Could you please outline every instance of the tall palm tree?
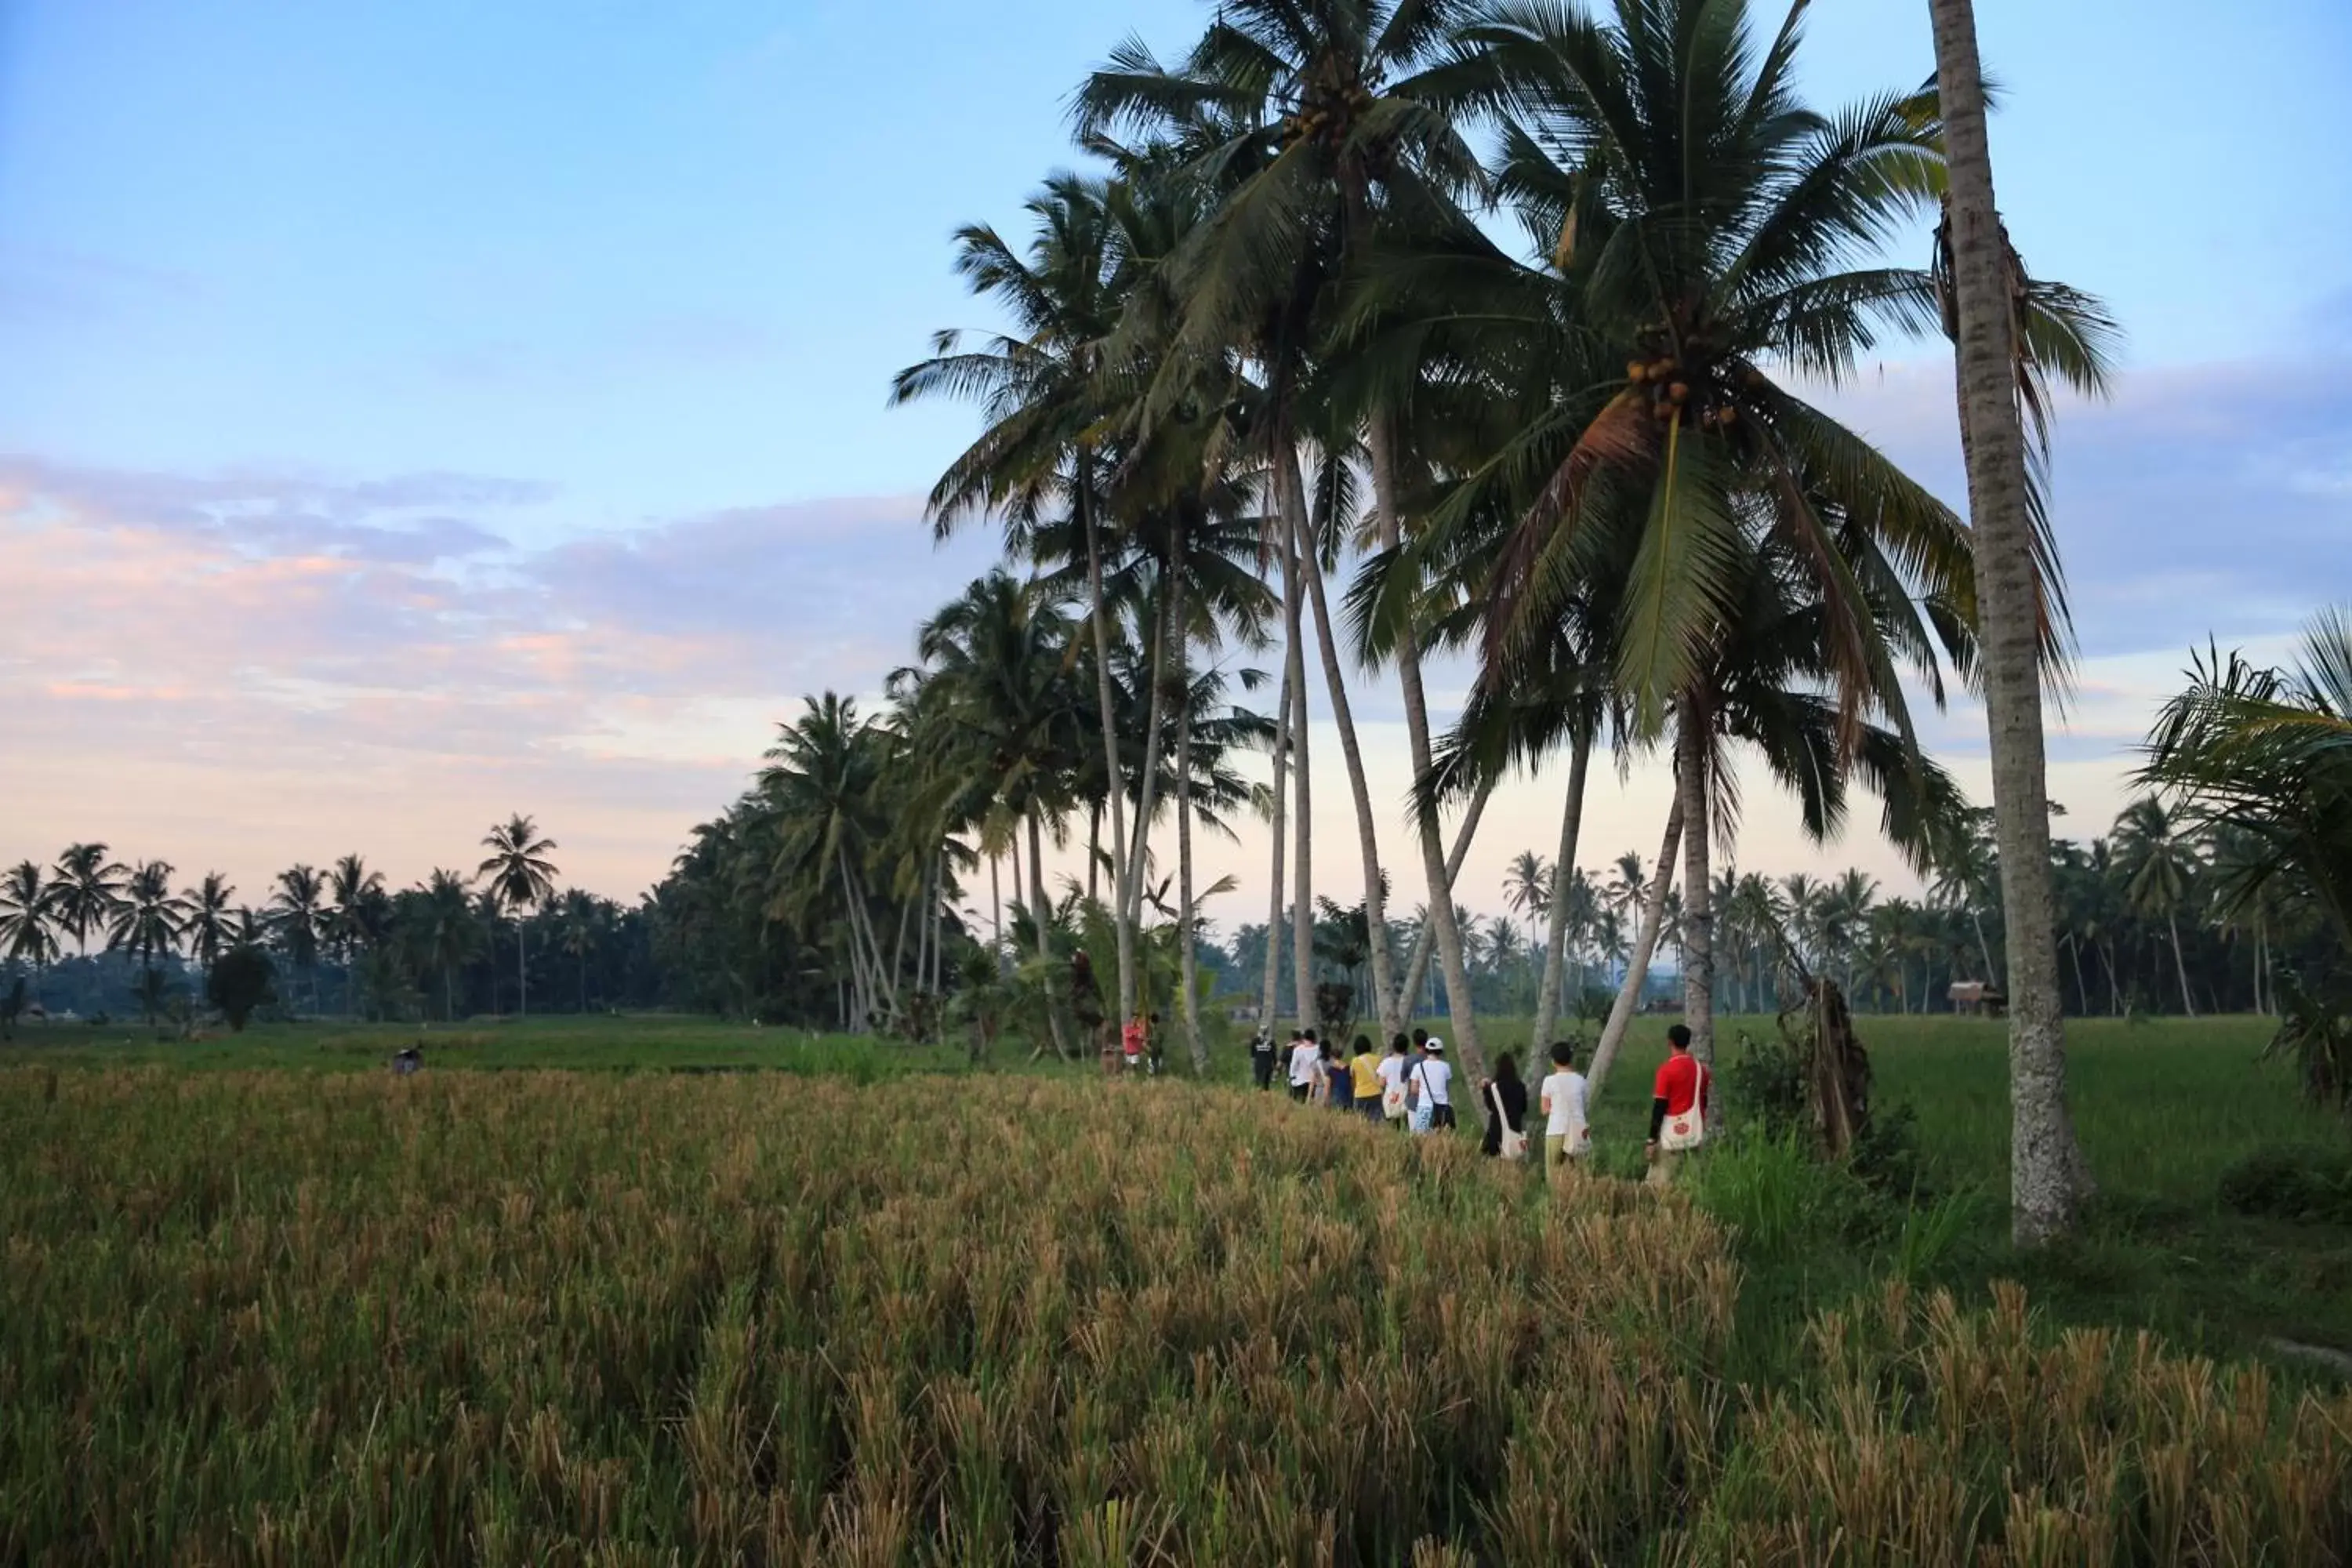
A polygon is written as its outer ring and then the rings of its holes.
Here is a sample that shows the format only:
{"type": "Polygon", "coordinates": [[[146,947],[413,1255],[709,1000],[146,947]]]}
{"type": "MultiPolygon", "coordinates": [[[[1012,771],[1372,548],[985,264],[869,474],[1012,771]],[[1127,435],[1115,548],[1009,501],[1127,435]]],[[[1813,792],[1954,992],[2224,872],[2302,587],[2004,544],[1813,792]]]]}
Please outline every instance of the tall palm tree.
{"type": "Polygon", "coordinates": [[[0,881],[0,957],[30,965],[34,971],[34,996],[39,1002],[41,976],[48,964],[55,963],[62,949],[58,935],[57,897],[58,885],[46,879],[43,868],[28,858],[9,868],[0,881]]]}
{"type": "MultiPolygon", "coordinates": [[[[1301,464],[1301,445],[1314,438],[1328,460],[1353,447],[1352,434],[1318,413],[1321,336],[1350,268],[1370,243],[1380,206],[1401,192],[1440,188],[1473,178],[1475,163],[1449,121],[1423,95],[1422,68],[1443,45],[1453,0],[1234,0],[1172,69],[1130,41],[1078,93],[1080,131],[1093,136],[1126,126],[1165,136],[1193,154],[1192,169],[1214,185],[1218,204],[1171,263],[1183,302],[1164,381],[1146,404],[1147,419],[1183,395],[1192,366],[1238,353],[1255,365],[1261,392],[1250,437],[1265,465],[1284,560],[1295,550],[1297,570],[1286,575],[1286,626],[1299,625],[1301,593],[1315,605],[1318,648],[1355,802],[1367,900],[1381,897],[1378,835],[1323,583],[1323,552],[1301,464]]],[[[1437,822],[1426,809],[1415,815],[1458,1043],[1474,1072],[1479,1064],[1475,1016],[1437,822]]],[[[1416,648],[1408,636],[1398,650],[1415,776],[1430,773],[1433,749],[1416,648]]],[[[1374,534],[1393,546],[1399,527],[1385,409],[1372,418],[1368,450],[1379,511],[1374,534]]],[[[1292,898],[1298,946],[1309,945],[1309,888],[1301,885],[1292,898]]],[[[1293,727],[1304,735],[1305,689],[1291,683],[1293,727]]],[[[1402,997],[1382,997],[1383,1021],[1398,1021],[1402,997]]],[[[1373,909],[1373,928],[1385,932],[1384,910],[1373,909]]],[[[1303,788],[1296,812],[1308,816],[1303,788]]]]}
{"type": "Polygon", "coordinates": [[[1011,313],[1017,330],[967,351],[956,331],[938,334],[933,357],[898,374],[891,391],[894,403],[940,394],[978,399],[990,424],[981,437],[951,464],[931,492],[928,508],[942,539],[978,510],[1001,511],[1015,524],[1034,524],[1048,507],[1065,500],[1078,523],[1087,575],[1099,726],[1114,840],[1122,849],[1114,865],[1120,1008],[1132,1009],[1136,976],[1130,878],[1110,647],[1111,626],[1104,594],[1106,558],[1102,437],[1105,345],[1117,327],[1130,283],[1108,195],[1100,181],[1057,174],[1026,205],[1035,228],[1024,258],[987,225],[971,225],[958,232],[956,269],[975,291],[1011,313]]]}
{"type": "Polygon", "coordinates": [[[130,873],[128,867],[108,858],[108,846],[102,843],[72,844],[60,856],[54,869],[56,918],[62,931],[74,938],[78,952],[87,956],[89,934],[103,931],[111,921],[130,873]]]}
{"type": "Polygon", "coordinates": [[[583,1015],[587,1012],[587,973],[589,957],[594,952],[607,924],[604,904],[583,889],[575,888],[567,890],[562,900],[557,943],[565,953],[574,958],[577,966],[579,1011],[583,1015]]]}
{"type": "Polygon", "coordinates": [[[173,868],[167,861],[141,861],[131,870],[114,910],[108,934],[110,946],[121,949],[138,961],[142,970],[142,995],[148,1021],[152,1023],[160,994],[155,969],[156,958],[173,952],[181,930],[180,910],[170,886],[173,868]]]}
{"type": "Polygon", "coordinates": [[[236,931],[233,901],[236,890],[219,872],[208,872],[195,887],[184,889],[180,899],[184,918],[183,933],[191,955],[202,969],[208,985],[213,968],[221,954],[233,945],[236,931]]]}
{"type": "Polygon", "coordinates": [[[495,826],[481,843],[492,852],[478,868],[477,875],[486,878],[485,890],[515,915],[518,968],[518,1016],[527,1016],[527,920],[530,913],[547,902],[553,893],[558,868],[545,857],[560,846],[540,836],[533,818],[518,813],[503,824],[495,826]]]}
{"type": "Polygon", "coordinates": [[[2072,1232],[2085,1173],[2066,1104],[2063,1030],[2054,942],[2042,695],[2047,629],[2042,537],[2038,539],[2016,377],[2017,360],[2029,330],[2021,317],[2025,296],[1996,203],[1972,0],[1930,0],[1948,185],[1944,212],[1952,286],[1949,327],[1957,346],[1958,396],[1976,546],[1981,676],[1990,738],[1993,793],[2009,960],[2013,1235],[2021,1245],[2042,1245],[2072,1232]]]}
{"type": "Polygon", "coordinates": [[[268,913],[279,944],[294,970],[310,981],[311,1009],[318,1010],[316,967],[320,950],[325,905],[326,882],[315,867],[299,863],[277,875],[268,913]]]}
{"type": "Polygon", "coordinates": [[[2150,795],[2130,803],[2115,824],[2112,838],[2127,902],[2134,914],[2164,921],[2170,940],[2184,1012],[2193,1018],[2196,1015],[2179,931],[2179,916],[2202,872],[2200,847],[2161,801],[2150,795]]]}
{"type": "MultiPolygon", "coordinates": [[[[1715,717],[1730,618],[1753,579],[1752,555],[1768,545],[1820,609],[1822,668],[1848,746],[1874,705],[1904,731],[1899,662],[1937,689],[1938,657],[1967,658],[1973,588],[1967,529],[1864,439],[1772,376],[1773,367],[1831,382],[1847,377],[1884,331],[1931,331],[1938,320],[1933,273],[1871,265],[1940,194],[1940,127],[1931,98],[1892,93],[1833,118],[1808,110],[1791,87],[1801,5],[1767,44],[1738,0],[1620,0],[1601,21],[1541,0],[1498,0],[1463,31],[1505,124],[1498,184],[1548,244],[1543,266],[1526,268],[1457,236],[1447,263],[1493,317],[1576,363],[1581,395],[1548,403],[1437,513],[1444,527],[1506,499],[1521,513],[1488,601],[1490,664],[1552,621],[1558,601],[1599,565],[1620,574],[1615,677],[1643,738],[1675,728],[1677,784],[1685,803],[1685,1005],[1703,1049],[1709,1035],[1715,717]]],[[[2077,297],[2043,291],[2030,302],[2072,351],[2053,362],[2095,380],[2097,314],[2077,297]]]]}

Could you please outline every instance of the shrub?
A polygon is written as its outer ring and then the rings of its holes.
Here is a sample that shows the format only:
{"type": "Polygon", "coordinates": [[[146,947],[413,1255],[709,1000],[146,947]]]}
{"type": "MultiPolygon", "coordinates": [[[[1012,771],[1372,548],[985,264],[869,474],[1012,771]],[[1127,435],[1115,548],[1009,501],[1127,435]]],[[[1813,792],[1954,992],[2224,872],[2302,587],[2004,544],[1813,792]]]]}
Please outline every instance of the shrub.
{"type": "Polygon", "coordinates": [[[222,1011],[233,1031],[242,1031],[254,1011],[273,1000],[274,964],[267,953],[249,945],[234,948],[217,960],[207,981],[208,998],[222,1011]]]}
{"type": "Polygon", "coordinates": [[[2258,1152],[2225,1169],[2220,1182],[2220,1197],[2226,1207],[2241,1215],[2294,1220],[2352,1224],[2352,1150],[2283,1146],[2258,1152]]]}

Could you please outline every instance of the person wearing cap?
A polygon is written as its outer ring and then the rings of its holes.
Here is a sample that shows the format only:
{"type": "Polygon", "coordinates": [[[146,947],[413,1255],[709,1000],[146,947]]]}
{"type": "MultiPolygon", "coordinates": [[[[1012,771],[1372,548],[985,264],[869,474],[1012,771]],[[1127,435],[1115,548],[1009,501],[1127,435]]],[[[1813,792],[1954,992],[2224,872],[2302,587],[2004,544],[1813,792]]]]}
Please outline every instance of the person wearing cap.
{"type": "Polygon", "coordinates": [[[1444,1057],[1444,1041],[1433,1034],[1427,1038],[1421,1059],[1411,1069],[1407,1081],[1412,1131],[1418,1135],[1456,1125],[1450,1100],[1451,1066],[1444,1057]]]}

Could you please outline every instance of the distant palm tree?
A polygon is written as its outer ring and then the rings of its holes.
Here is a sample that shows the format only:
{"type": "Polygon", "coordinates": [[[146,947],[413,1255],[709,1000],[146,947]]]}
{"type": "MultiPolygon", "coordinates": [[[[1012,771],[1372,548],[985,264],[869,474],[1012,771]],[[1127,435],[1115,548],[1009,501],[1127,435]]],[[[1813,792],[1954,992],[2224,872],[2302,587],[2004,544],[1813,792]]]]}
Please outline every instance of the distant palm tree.
{"type": "Polygon", "coordinates": [[[316,964],[319,957],[325,914],[326,882],[316,868],[307,864],[299,864],[277,875],[268,916],[292,968],[310,981],[312,1012],[317,1012],[316,964]]]}
{"type": "Polygon", "coordinates": [[[1550,864],[1534,850],[1523,850],[1509,863],[1505,875],[1505,895],[1514,909],[1529,920],[1535,942],[1544,940],[1540,923],[1549,915],[1553,880],[1550,864]]]}
{"type": "Polygon", "coordinates": [[[60,856],[54,870],[56,920],[64,932],[74,937],[79,952],[87,956],[89,938],[93,931],[102,932],[111,921],[129,874],[127,867],[107,858],[108,846],[101,842],[72,845],[60,856]]]}
{"type": "Polygon", "coordinates": [[[142,862],[132,870],[116,907],[109,933],[110,946],[122,949],[140,962],[142,974],[142,995],[149,1023],[153,1021],[161,994],[154,967],[156,957],[173,951],[181,929],[180,909],[169,888],[173,868],[161,860],[142,862]]]}
{"type": "Polygon", "coordinates": [[[219,872],[207,873],[196,887],[184,890],[180,902],[184,918],[183,931],[191,955],[203,969],[208,984],[217,957],[235,944],[236,931],[231,902],[235,890],[219,872]]]}
{"type": "Polygon", "coordinates": [[[389,932],[391,909],[382,873],[367,869],[361,856],[354,854],[341,858],[328,876],[331,908],[324,924],[323,941],[346,966],[346,1008],[356,1006],[356,961],[361,950],[380,943],[389,932]]]}
{"type": "Polygon", "coordinates": [[[10,868],[0,881],[0,957],[28,964],[34,969],[36,1003],[40,999],[40,978],[47,966],[56,961],[60,952],[56,909],[58,884],[46,880],[42,868],[28,859],[10,868]]]}
{"type": "Polygon", "coordinates": [[[576,960],[579,980],[579,1009],[583,1015],[587,1010],[587,968],[589,956],[594,952],[604,928],[604,910],[598,900],[583,889],[573,888],[564,894],[558,942],[562,952],[576,960]]]}
{"type": "Polygon", "coordinates": [[[462,873],[437,868],[425,886],[412,893],[403,893],[404,938],[415,944],[415,958],[422,967],[438,970],[444,982],[444,1021],[454,1021],[454,978],[479,946],[481,932],[462,873]]]}
{"type": "Polygon", "coordinates": [[[2193,1017],[2197,1015],[2181,946],[2179,918],[2202,869],[2200,847],[2158,799],[2150,795],[2131,803],[2118,819],[2113,836],[2126,902],[2137,915],[2164,919],[2169,933],[2185,1013],[2193,1017]]]}
{"type": "Polygon", "coordinates": [[[527,914],[551,899],[558,868],[544,856],[558,847],[554,841],[541,837],[532,817],[518,814],[502,825],[494,827],[482,843],[493,852],[478,868],[478,873],[488,878],[487,890],[500,903],[517,912],[518,1016],[527,1016],[527,914]]]}

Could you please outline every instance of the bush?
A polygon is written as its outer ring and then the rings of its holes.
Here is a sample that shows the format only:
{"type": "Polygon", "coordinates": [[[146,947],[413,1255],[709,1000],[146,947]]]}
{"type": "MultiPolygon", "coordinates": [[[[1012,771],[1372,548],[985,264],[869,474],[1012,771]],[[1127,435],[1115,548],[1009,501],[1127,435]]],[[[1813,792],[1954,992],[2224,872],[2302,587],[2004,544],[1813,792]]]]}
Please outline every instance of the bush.
{"type": "Polygon", "coordinates": [[[233,1031],[241,1031],[255,1011],[273,999],[274,966],[268,954],[249,945],[234,948],[217,960],[207,981],[207,997],[222,1011],[233,1031]]]}
{"type": "Polygon", "coordinates": [[[2240,1215],[2292,1220],[2352,1224],[2352,1150],[2304,1147],[2266,1149],[2225,1169],[2218,1186],[2224,1206],[2240,1215]]]}

